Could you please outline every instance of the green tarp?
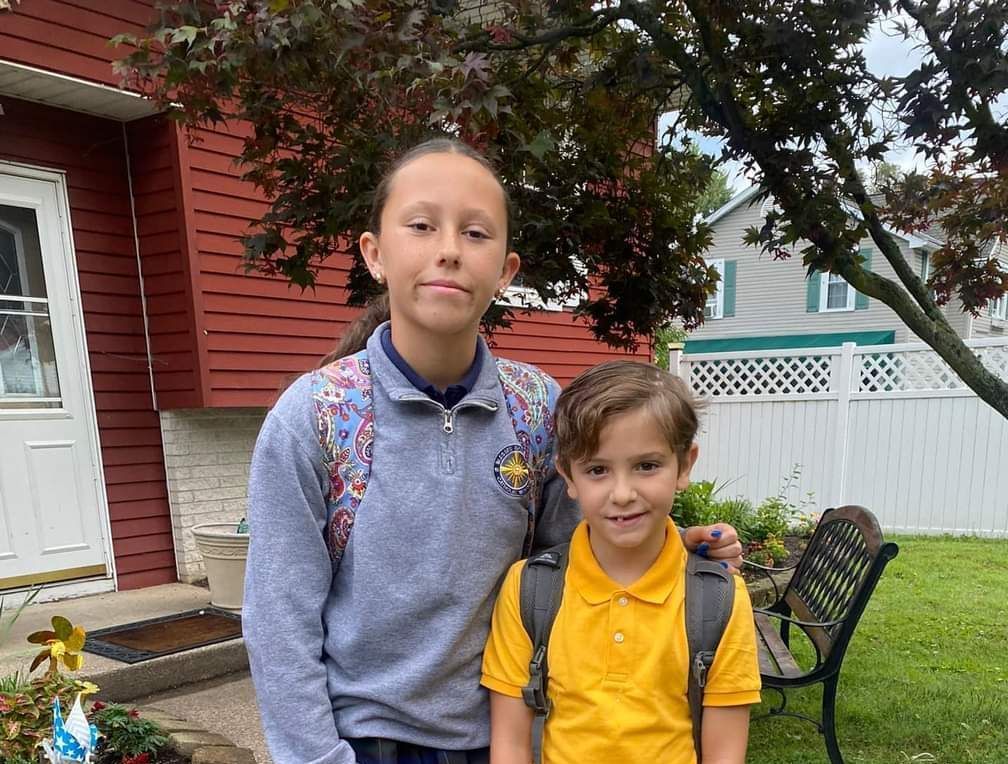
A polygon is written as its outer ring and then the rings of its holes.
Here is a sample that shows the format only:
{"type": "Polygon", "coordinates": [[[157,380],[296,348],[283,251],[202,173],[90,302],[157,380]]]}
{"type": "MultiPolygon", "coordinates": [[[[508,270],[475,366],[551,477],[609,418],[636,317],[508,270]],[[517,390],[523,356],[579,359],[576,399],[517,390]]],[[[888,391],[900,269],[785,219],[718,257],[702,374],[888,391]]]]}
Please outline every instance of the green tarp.
{"type": "Polygon", "coordinates": [[[874,345],[891,344],[895,342],[895,331],[868,331],[793,335],[687,340],[683,353],[692,354],[773,349],[833,347],[839,346],[845,342],[853,342],[859,345],[874,345]]]}

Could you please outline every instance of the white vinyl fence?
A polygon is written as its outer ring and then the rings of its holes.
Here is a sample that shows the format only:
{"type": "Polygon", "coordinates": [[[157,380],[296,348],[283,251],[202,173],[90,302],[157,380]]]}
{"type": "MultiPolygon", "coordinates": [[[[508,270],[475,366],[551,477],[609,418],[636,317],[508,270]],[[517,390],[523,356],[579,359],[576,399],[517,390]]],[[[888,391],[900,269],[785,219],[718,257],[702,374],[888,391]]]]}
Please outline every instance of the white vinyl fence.
{"type": "MultiPolygon", "coordinates": [[[[931,349],[921,344],[859,346],[849,343],[837,348],[756,351],[685,355],[673,350],[670,368],[679,372],[708,403],[698,440],[702,451],[693,477],[726,483],[724,496],[741,495],[755,502],[776,494],[796,463],[801,466],[801,476],[788,495],[796,501],[812,491],[818,510],[842,504],[860,504],[872,510],[887,531],[1008,536],[1008,421],[979,399],[931,349]]],[[[989,370],[1008,380],[1008,339],[967,341],[989,370]]]]}

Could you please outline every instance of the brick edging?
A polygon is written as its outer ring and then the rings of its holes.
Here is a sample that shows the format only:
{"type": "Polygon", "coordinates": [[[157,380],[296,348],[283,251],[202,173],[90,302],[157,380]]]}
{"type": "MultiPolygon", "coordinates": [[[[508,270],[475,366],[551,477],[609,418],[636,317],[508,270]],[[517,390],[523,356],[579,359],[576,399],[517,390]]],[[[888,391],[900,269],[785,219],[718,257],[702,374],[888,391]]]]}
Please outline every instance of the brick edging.
{"type": "Polygon", "coordinates": [[[137,706],[142,718],[148,719],[162,728],[169,737],[169,745],[182,755],[190,757],[193,764],[257,764],[252,749],[239,747],[223,735],[210,732],[190,721],[178,718],[155,706],[137,706]]]}

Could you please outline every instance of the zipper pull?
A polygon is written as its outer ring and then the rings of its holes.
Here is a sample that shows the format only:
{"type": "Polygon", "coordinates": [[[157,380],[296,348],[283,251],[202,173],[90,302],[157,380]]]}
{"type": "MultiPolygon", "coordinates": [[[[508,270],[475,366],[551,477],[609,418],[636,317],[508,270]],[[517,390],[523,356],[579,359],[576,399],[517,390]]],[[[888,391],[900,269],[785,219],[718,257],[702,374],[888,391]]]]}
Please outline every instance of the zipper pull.
{"type": "Polygon", "coordinates": [[[447,434],[451,434],[453,431],[453,414],[451,410],[445,409],[444,412],[443,431],[447,434]]]}

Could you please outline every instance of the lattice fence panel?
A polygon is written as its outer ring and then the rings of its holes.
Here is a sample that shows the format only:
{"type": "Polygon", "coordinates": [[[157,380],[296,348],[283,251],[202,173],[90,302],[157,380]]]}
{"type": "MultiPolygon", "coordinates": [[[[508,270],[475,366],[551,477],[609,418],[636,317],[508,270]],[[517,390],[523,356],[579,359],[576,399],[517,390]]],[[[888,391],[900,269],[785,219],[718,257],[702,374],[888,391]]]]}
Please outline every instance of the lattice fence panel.
{"type": "MultiPolygon", "coordinates": [[[[856,392],[877,392],[961,389],[967,387],[960,378],[936,352],[929,350],[891,352],[859,355],[860,363],[856,368],[856,392]]],[[[1008,379],[1008,346],[977,347],[974,351],[989,370],[1003,379],[1008,379]]]]}
{"type": "Polygon", "coordinates": [[[715,397],[821,393],[830,391],[832,356],[826,355],[788,356],[690,361],[690,383],[698,395],[715,397]]]}

